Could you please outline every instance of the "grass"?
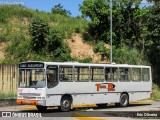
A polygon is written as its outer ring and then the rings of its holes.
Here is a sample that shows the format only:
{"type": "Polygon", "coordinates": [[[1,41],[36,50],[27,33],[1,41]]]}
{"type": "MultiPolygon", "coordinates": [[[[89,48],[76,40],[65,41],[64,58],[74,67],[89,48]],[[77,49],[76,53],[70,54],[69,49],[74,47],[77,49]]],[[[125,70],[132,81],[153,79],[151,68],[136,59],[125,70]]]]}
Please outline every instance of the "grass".
{"type": "Polygon", "coordinates": [[[159,100],[160,100],[160,88],[157,84],[153,84],[152,89],[152,98],[150,99],[159,100]]]}
{"type": "Polygon", "coordinates": [[[0,93],[0,99],[9,98],[14,98],[18,95],[15,93],[0,93]]]}

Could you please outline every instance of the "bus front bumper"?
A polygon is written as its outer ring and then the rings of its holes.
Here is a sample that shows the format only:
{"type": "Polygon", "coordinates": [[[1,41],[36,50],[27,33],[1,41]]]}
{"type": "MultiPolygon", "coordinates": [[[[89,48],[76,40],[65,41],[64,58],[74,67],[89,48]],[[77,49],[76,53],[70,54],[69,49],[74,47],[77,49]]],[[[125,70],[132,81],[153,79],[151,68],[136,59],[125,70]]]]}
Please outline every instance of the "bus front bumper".
{"type": "Polygon", "coordinates": [[[17,105],[38,105],[45,106],[46,104],[46,100],[27,100],[21,99],[17,99],[16,101],[17,105]]]}

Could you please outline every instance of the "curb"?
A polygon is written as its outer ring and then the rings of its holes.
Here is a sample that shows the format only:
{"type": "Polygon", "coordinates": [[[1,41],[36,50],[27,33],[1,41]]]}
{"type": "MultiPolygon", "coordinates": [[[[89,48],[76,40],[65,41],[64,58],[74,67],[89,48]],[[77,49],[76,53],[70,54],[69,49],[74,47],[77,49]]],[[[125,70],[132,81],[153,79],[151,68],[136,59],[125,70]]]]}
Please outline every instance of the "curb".
{"type": "Polygon", "coordinates": [[[36,106],[31,106],[33,105],[29,106],[31,105],[27,106],[25,106],[19,109],[22,110],[37,110],[36,106]]]}
{"type": "Polygon", "coordinates": [[[91,117],[83,115],[77,113],[73,113],[73,116],[71,116],[77,118],[75,119],[84,120],[110,120],[106,118],[106,119],[99,118],[91,117]]]}
{"type": "Polygon", "coordinates": [[[0,99],[0,107],[8,106],[12,106],[17,105],[16,103],[16,99],[14,98],[9,98],[7,99],[0,99]]]}
{"type": "Polygon", "coordinates": [[[155,100],[140,100],[133,102],[129,102],[132,104],[137,104],[148,103],[155,102],[155,100]]]}
{"type": "Polygon", "coordinates": [[[96,104],[81,104],[79,105],[73,105],[73,107],[81,108],[86,107],[97,107],[96,104]]]}

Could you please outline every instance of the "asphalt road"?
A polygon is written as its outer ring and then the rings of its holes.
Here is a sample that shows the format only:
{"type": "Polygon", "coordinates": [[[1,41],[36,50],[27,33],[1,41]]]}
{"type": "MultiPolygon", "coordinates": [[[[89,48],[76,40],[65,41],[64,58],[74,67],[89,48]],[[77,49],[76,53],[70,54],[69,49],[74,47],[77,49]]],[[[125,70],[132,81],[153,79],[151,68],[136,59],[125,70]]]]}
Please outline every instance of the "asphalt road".
{"type": "MultiPolygon", "coordinates": [[[[64,120],[68,120],[69,119],[74,120],[80,117],[101,117],[101,119],[113,120],[116,119],[130,120],[132,118],[141,119],[139,118],[148,119],[154,119],[158,116],[160,120],[160,101],[156,101],[156,102],[138,103],[133,103],[131,104],[127,107],[123,108],[117,107],[113,104],[108,105],[106,108],[99,108],[95,106],[89,106],[81,107],[77,107],[72,110],[68,112],[63,112],[59,111],[56,107],[50,108],[44,113],[39,113],[34,106],[30,106],[26,105],[22,106],[12,106],[0,107],[0,111],[2,111],[0,117],[1,115],[2,116],[2,112],[7,111],[12,111],[12,115],[18,120],[16,115],[19,114],[21,117],[26,115],[32,117],[37,115],[39,118],[39,116],[51,118],[51,116],[53,120],[53,116],[56,119],[63,117],[64,120]],[[16,114],[13,114],[14,113],[16,114]]],[[[38,120],[40,120],[41,119],[36,119],[38,120]]],[[[1,119],[3,117],[0,118],[1,119]]],[[[35,119],[37,118],[33,118],[35,119]]]]}

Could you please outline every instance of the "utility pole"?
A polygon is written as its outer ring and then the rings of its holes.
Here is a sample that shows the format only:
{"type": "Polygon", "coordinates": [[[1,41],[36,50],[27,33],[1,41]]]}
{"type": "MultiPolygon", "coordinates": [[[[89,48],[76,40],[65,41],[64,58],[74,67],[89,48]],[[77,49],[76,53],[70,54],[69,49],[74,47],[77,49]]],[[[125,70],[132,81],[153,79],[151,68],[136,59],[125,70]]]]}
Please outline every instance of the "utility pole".
{"type": "Polygon", "coordinates": [[[112,0],[110,0],[110,64],[112,64],[112,0]]]}

